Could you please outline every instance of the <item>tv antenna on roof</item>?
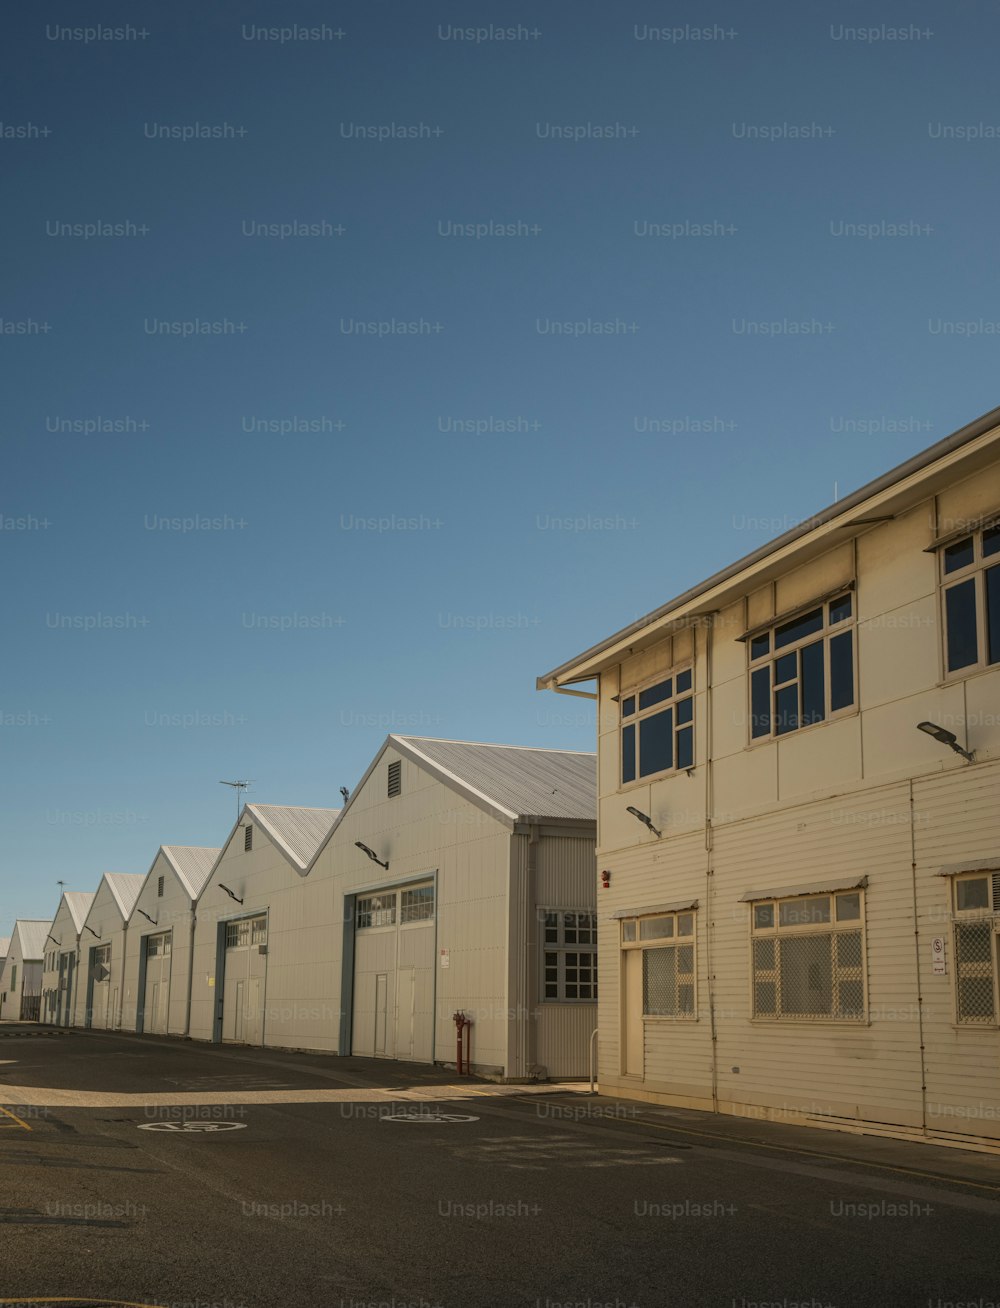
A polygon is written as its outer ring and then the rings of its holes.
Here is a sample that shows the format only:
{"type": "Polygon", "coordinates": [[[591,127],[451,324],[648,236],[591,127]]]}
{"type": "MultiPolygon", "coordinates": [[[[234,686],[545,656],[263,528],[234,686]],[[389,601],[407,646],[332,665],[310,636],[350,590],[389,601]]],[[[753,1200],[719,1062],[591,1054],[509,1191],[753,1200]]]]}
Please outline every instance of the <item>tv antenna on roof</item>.
{"type": "Polygon", "coordinates": [[[236,792],[237,808],[237,820],[238,822],[242,806],[241,797],[241,792],[249,787],[252,783],[253,779],[242,779],[244,780],[224,781],[220,781],[220,784],[224,784],[233,788],[236,792]]]}

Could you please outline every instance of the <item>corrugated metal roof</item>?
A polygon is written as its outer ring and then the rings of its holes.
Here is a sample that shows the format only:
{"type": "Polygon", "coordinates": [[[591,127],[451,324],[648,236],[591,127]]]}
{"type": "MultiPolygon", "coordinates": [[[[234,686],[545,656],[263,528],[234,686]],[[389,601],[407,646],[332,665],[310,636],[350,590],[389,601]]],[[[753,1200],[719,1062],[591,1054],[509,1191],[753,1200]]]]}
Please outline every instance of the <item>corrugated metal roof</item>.
{"type": "Polygon", "coordinates": [[[533,819],[596,819],[596,753],[569,751],[393,735],[389,738],[396,746],[467,790],[472,798],[484,799],[518,822],[533,819]]]}
{"type": "Polygon", "coordinates": [[[296,807],[249,804],[245,807],[299,868],[305,870],[338,816],[339,809],[296,807]]]}
{"type": "Polygon", "coordinates": [[[177,846],[163,846],[162,850],[174,869],[179,879],[192,899],[197,899],[208,879],[215,862],[221,852],[218,848],[177,846]]]}
{"type": "Polygon", "coordinates": [[[9,949],[10,941],[10,937],[0,937],[0,960],[5,959],[9,949]]]}
{"type": "Polygon", "coordinates": [[[66,902],[78,936],[82,930],[87,915],[93,902],[96,892],[64,892],[62,899],[66,902]]]}
{"type": "Polygon", "coordinates": [[[813,894],[822,894],[857,888],[865,888],[868,883],[867,874],[846,874],[838,877],[832,875],[816,881],[789,887],[747,891],[740,898],[740,902],[750,903],[764,900],[813,894]]]}
{"type": "Polygon", "coordinates": [[[45,941],[51,925],[50,921],[28,920],[18,920],[15,924],[15,931],[20,935],[22,958],[26,960],[34,960],[43,958],[45,950],[45,941]]]}
{"type": "Polygon", "coordinates": [[[133,910],[145,878],[145,874],[127,873],[116,873],[110,872],[104,874],[103,880],[107,882],[110,890],[122,913],[123,919],[127,921],[133,910]]]}

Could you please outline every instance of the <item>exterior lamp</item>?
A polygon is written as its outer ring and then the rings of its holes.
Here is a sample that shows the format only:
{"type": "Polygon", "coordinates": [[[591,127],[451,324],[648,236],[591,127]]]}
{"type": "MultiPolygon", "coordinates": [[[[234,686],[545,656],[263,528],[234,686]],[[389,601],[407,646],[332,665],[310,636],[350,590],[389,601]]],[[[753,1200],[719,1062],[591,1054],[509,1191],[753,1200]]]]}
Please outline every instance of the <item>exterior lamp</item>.
{"type": "Polygon", "coordinates": [[[955,752],[961,755],[969,762],[974,762],[974,751],[968,751],[958,744],[955,734],[940,726],[930,721],[924,721],[917,724],[918,729],[924,732],[940,743],[945,744],[955,752]]]}
{"type": "Polygon", "coordinates": [[[354,841],[355,845],[366,854],[368,858],[386,870],[389,870],[389,862],[381,860],[375,852],[361,841],[354,841]]]}
{"type": "Polygon", "coordinates": [[[239,904],[242,905],[244,900],[236,895],[230,888],[219,882],[218,888],[222,890],[232,899],[239,904]]]}
{"type": "Polygon", "coordinates": [[[626,811],[635,817],[640,821],[658,837],[662,837],[662,832],[654,826],[650,817],[633,806],[628,806],[626,811]]]}

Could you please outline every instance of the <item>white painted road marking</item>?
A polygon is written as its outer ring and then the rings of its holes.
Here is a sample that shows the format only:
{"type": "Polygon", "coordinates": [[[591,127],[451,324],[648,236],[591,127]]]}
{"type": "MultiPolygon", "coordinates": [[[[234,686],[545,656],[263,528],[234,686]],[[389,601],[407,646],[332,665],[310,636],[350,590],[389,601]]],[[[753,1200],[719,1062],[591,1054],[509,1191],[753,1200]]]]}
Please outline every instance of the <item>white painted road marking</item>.
{"type": "Polygon", "coordinates": [[[470,1114],[431,1112],[430,1111],[414,1109],[391,1114],[382,1115],[380,1119],[386,1121],[437,1122],[453,1123],[479,1121],[480,1117],[470,1114]]]}
{"type": "Polygon", "coordinates": [[[246,1129],[247,1123],[223,1122],[207,1122],[187,1121],[182,1123],[166,1122],[159,1122],[140,1124],[137,1129],[146,1130],[185,1133],[201,1133],[242,1129],[246,1129]]]}

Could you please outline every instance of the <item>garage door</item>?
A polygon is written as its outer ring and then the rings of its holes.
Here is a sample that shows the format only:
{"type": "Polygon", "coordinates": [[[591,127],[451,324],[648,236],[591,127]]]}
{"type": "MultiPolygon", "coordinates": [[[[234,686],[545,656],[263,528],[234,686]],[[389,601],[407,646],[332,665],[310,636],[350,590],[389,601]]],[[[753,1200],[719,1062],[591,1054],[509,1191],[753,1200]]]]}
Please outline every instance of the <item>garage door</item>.
{"type": "Polygon", "coordinates": [[[433,1061],[433,993],[435,936],[434,931],[434,886],[430,884],[387,890],[374,895],[359,896],[356,902],[355,972],[352,1035],[352,1054],[427,1062],[433,1061]]]}
{"type": "Polygon", "coordinates": [[[266,914],[228,923],[226,928],[222,1039],[228,1042],[261,1045],[263,1036],[263,1006],[267,945],[267,921],[266,914]]]}
{"type": "Polygon", "coordinates": [[[169,999],[172,961],[172,932],[146,936],[146,977],[143,1024],[143,1032],[166,1034],[168,1030],[169,999]]]}
{"type": "Polygon", "coordinates": [[[97,1028],[109,1029],[113,1022],[111,971],[111,943],[91,949],[91,984],[90,1025],[97,1028]]]}

